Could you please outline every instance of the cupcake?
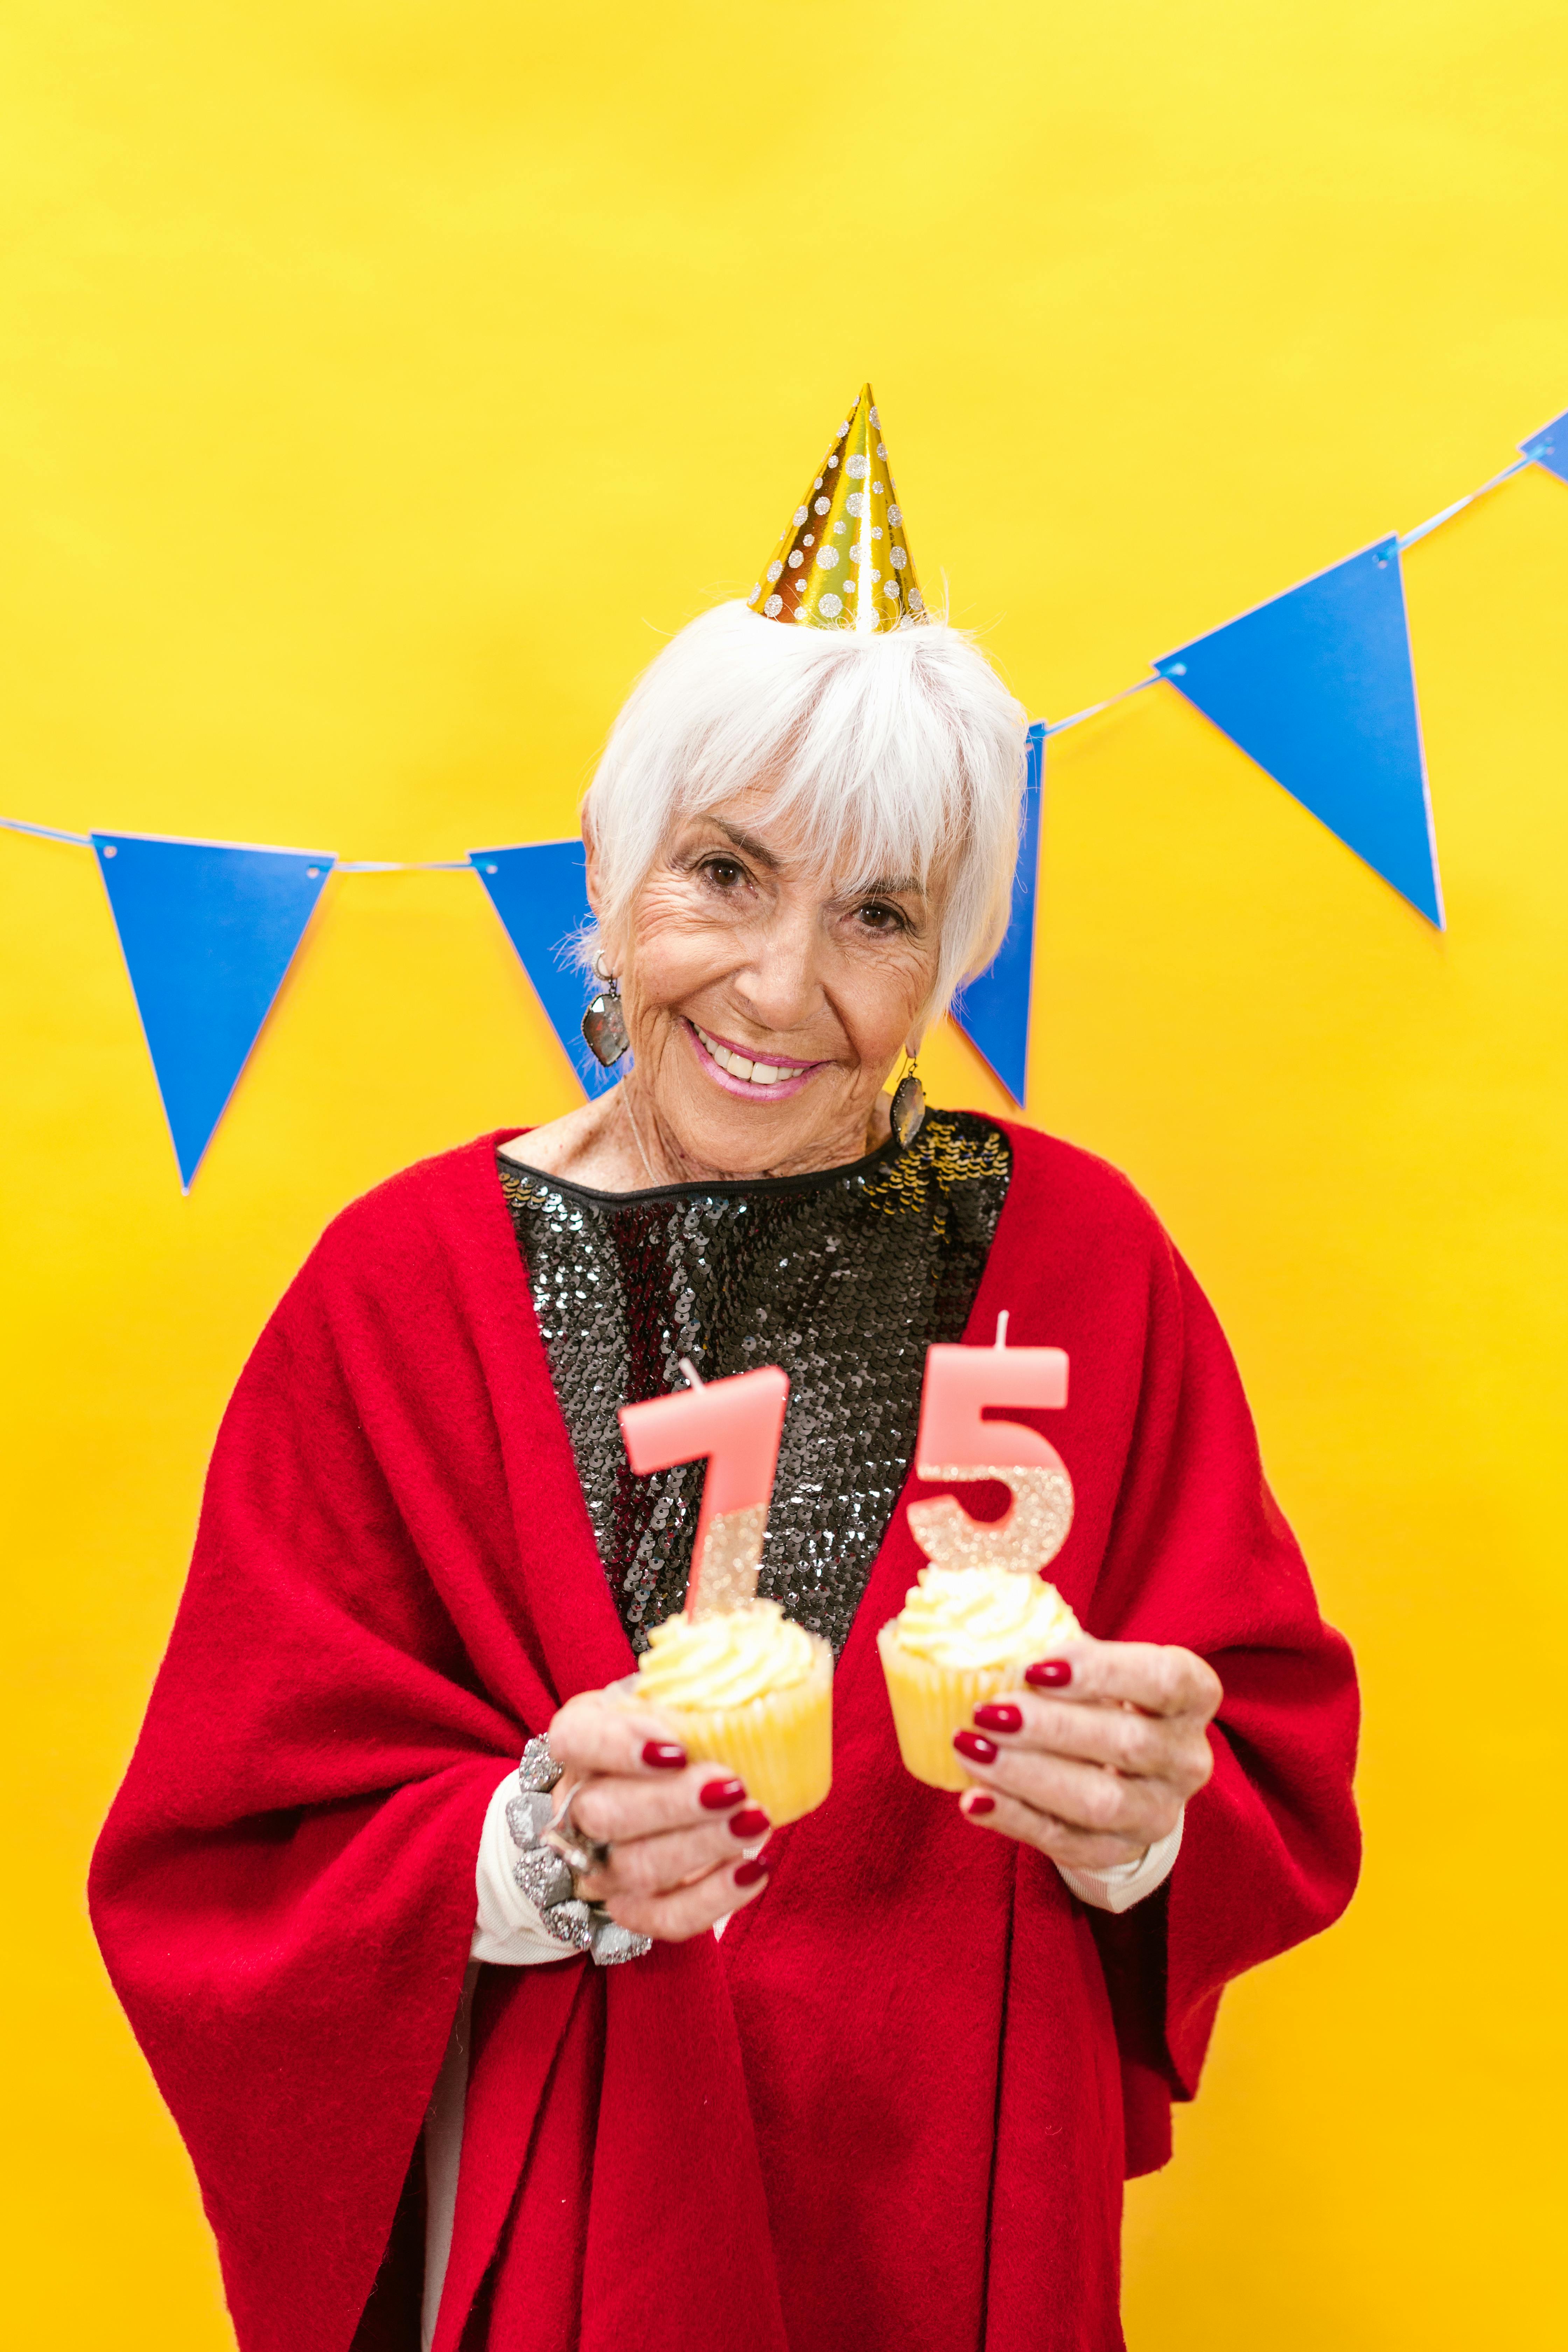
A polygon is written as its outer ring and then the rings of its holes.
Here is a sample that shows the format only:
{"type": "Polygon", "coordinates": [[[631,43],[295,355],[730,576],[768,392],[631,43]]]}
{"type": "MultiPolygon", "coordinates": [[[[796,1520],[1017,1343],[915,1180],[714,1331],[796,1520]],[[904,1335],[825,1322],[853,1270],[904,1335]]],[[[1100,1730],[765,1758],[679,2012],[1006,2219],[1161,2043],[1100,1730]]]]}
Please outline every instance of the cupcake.
{"type": "Polygon", "coordinates": [[[911,1776],[940,1790],[963,1790],[972,1780],[952,1745],[954,1733],[971,1723],[973,1706],[1018,1682],[1025,1667],[1081,1633],[1076,1617],[1056,1589],[1033,1574],[1005,1568],[928,1566],[921,1570],[899,1615],[882,1626],[878,1638],[900,1753],[911,1776]]]}
{"type": "Polygon", "coordinates": [[[626,1703],[655,1710],[694,1760],[724,1763],[744,1780],[749,1797],[765,1809],[776,1827],[796,1819],[820,1804],[830,1787],[832,1760],[831,1698],[833,1658],[829,1643],[785,1618],[777,1601],[753,1599],[731,1609],[692,1618],[678,1613],[653,1629],[637,1673],[617,1686],[626,1703]]]}

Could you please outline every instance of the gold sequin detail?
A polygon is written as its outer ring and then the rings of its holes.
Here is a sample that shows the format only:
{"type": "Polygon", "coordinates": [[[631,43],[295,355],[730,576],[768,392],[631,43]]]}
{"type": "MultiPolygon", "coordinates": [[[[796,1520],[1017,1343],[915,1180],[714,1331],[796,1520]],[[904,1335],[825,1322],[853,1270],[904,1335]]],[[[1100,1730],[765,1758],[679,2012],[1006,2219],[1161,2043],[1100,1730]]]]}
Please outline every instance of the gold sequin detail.
{"type": "Polygon", "coordinates": [[[977,1134],[949,1118],[931,1114],[910,1146],[889,1159],[866,1186],[867,1200],[890,1215],[927,1213],[933,1200],[952,1188],[990,1181],[1005,1182],[1012,1163],[1006,1139],[1000,1130],[973,1122],[977,1134]]]}

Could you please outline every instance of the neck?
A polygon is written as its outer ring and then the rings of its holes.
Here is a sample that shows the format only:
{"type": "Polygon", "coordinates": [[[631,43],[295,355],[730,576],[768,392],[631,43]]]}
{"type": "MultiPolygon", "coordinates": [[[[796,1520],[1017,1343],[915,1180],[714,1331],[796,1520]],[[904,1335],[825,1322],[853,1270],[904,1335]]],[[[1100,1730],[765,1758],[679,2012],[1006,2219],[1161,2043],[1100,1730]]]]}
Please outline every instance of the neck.
{"type": "Polygon", "coordinates": [[[658,1115],[656,1102],[633,1071],[602,1097],[516,1139],[502,1150],[512,1161],[606,1192],[629,1193],[670,1184],[752,1181],[806,1174],[851,1164],[885,1142],[890,1131],[889,1097],[878,1096],[868,1118],[862,1115],[817,1138],[804,1151],[772,1163],[738,1168],[705,1161],[684,1150],[658,1115]]]}
{"type": "Polygon", "coordinates": [[[679,1142],[659,1114],[658,1106],[633,1069],[605,1098],[621,1160],[636,1165],[632,1181],[616,1189],[638,1189],[673,1184],[761,1180],[810,1173],[851,1163],[877,1149],[889,1135],[888,1098],[878,1096],[868,1117],[844,1123],[839,1131],[815,1138],[805,1150],[767,1164],[729,1168],[694,1155],[679,1142]]]}

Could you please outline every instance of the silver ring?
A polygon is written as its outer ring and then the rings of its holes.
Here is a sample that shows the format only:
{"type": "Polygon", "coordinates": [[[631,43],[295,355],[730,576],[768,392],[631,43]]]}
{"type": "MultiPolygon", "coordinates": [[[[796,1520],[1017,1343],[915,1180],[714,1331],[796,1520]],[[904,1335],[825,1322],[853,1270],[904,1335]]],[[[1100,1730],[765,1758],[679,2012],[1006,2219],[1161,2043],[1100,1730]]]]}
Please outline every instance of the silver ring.
{"type": "Polygon", "coordinates": [[[594,1840],[575,1823],[571,1813],[575,1789],[562,1801],[542,1841],[563,1860],[575,1879],[591,1872],[605,1868],[613,1851],[610,1843],[594,1840]]]}

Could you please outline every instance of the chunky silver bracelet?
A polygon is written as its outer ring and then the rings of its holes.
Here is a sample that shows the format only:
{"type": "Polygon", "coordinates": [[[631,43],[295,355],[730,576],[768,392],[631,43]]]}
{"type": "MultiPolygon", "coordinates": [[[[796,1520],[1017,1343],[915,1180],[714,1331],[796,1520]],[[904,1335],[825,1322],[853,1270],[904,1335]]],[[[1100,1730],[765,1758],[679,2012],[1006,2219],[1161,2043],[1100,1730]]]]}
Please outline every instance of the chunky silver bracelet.
{"type": "Polygon", "coordinates": [[[652,1939],[620,1926],[604,1908],[583,1898],[577,1890],[578,1874],[601,1864],[610,1850],[585,1837],[570,1818],[570,1804],[558,1811],[552,1794],[563,1769],[551,1754],[546,1738],[537,1736],[528,1741],[518,1770],[519,1794],[507,1802],[508,1828],[520,1854],[513,1865],[514,1881],[537,1911],[545,1932],[564,1946],[588,1952],[597,1967],[613,1966],[641,1956],[652,1948],[652,1939]]]}

